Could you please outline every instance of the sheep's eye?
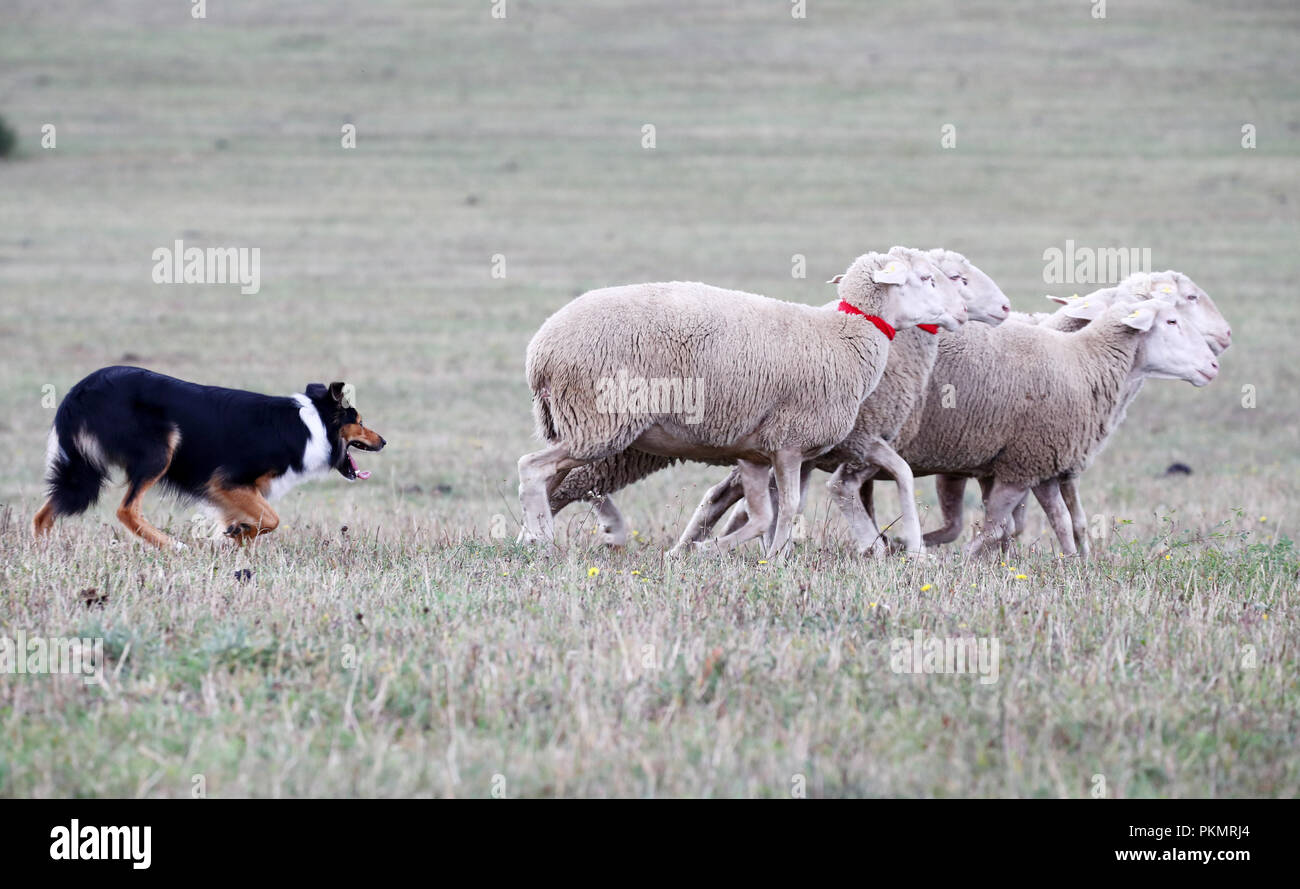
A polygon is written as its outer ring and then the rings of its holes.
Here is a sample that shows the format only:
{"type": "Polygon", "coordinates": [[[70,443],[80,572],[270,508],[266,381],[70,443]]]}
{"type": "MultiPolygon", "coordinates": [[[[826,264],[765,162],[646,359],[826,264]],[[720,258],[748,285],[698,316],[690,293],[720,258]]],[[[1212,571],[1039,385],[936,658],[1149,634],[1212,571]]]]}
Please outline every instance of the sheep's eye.
{"type": "Polygon", "coordinates": [[[1177,322],[1178,323],[1176,319],[1168,319],[1166,323],[1170,325],[1177,325],[1177,322]]]}
{"type": "Polygon", "coordinates": [[[1197,301],[1198,297],[1196,294],[1190,294],[1189,296],[1188,294],[1188,299],[1193,302],[1197,301]]]}

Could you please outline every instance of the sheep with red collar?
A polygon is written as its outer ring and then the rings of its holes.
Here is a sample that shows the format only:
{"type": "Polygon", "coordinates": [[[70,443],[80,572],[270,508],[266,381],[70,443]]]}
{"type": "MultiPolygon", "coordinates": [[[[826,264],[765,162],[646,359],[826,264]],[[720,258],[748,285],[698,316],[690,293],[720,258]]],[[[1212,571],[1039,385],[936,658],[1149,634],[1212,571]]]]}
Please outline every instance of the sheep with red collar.
{"type": "MultiPolygon", "coordinates": [[[[833,472],[844,462],[852,462],[859,476],[843,475],[836,483],[836,490],[847,491],[849,485],[878,465],[896,465],[889,445],[901,424],[924,395],[936,347],[937,328],[900,330],[892,343],[879,384],[861,406],[853,430],[845,441],[816,461],[817,467],[833,472]]],[[[627,526],[611,494],[676,462],[674,458],[632,449],[574,469],[549,496],[553,514],[576,500],[594,501],[603,541],[617,547],[627,542],[627,526]]],[[[1010,314],[1009,302],[993,280],[961,254],[941,248],[926,251],[923,257],[936,267],[939,281],[948,281],[967,308],[970,320],[997,325],[1010,314]]],[[[739,470],[734,470],[724,482],[710,489],[675,548],[703,540],[716,521],[743,496],[739,470]]],[[[879,549],[881,538],[872,518],[848,503],[847,516],[860,550],[879,549]]],[[[723,533],[732,533],[749,519],[744,506],[736,510],[723,533]]],[[[894,247],[892,254],[920,258],[920,251],[894,247]]],[[[904,525],[915,526],[915,550],[920,548],[919,519],[904,525]]],[[[822,308],[834,312],[839,304],[833,301],[822,308]]],[[[837,275],[830,283],[840,284],[845,275],[837,275]]],[[[903,502],[914,505],[914,497],[907,494],[903,502]]]]}
{"type": "MultiPolygon", "coordinates": [[[[862,404],[853,429],[843,441],[811,463],[813,467],[833,474],[827,486],[846,520],[859,552],[884,552],[884,537],[860,497],[864,482],[881,470],[893,478],[898,488],[901,507],[902,540],[908,552],[921,553],[923,546],[912,476],[906,463],[891,446],[905,421],[925,402],[930,374],[938,352],[938,329],[921,327],[899,332],[892,346],[880,384],[862,404]]],[[[922,254],[937,266],[941,279],[966,305],[969,320],[997,326],[1010,315],[1010,305],[1000,288],[985,274],[960,254],[940,248],[922,254]]],[[[709,490],[678,543],[678,548],[699,539],[741,496],[738,473],[733,472],[727,480],[709,490]]],[[[728,533],[748,518],[743,503],[733,514],[723,532],[728,533]]]]}
{"type": "Polygon", "coordinates": [[[702,461],[738,461],[751,518],[743,528],[709,543],[724,551],[765,533],[773,518],[768,492],[769,466],[776,478],[779,498],[769,556],[785,550],[799,506],[800,466],[832,448],[851,431],[861,403],[880,380],[895,329],[928,322],[955,330],[964,312],[938,289],[928,261],[871,252],[855,260],[839,284],[839,313],[696,283],[639,284],[595,290],[578,297],[546,320],[528,346],[526,366],[538,435],[547,447],[519,459],[522,542],[550,542],[555,538],[549,494],[571,470],[634,448],[664,457],[702,461]],[[681,404],[611,401],[611,381],[628,379],[678,392],[693,383],[704,402],[688,413],[681,404]]]}

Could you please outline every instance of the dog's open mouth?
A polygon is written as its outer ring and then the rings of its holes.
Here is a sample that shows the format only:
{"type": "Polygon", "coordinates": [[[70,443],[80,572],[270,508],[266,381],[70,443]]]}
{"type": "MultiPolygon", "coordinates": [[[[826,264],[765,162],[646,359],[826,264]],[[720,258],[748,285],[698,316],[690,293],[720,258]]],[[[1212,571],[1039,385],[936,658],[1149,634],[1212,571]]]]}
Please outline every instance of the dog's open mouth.
{"type": "MultiPolygon", "coordinates": [[[[369,471],[359,469],[351,454],[345,448],[344,455],[344,460],[339,467],[339,471],[344,477],[350,481],[357,480],[365,480],[369,478],[371,474],[369,471]]],[[[363,450],[373,450],[361,443],[354,442],[349,444],[348,448],[357,447],[363,450]]]]}

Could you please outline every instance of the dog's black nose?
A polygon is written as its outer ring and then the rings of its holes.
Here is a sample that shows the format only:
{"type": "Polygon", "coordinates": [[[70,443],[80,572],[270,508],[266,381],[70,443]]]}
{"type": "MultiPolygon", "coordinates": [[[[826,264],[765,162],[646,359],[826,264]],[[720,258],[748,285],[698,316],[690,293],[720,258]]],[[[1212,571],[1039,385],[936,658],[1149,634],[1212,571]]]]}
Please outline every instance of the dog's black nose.
{"type": "Polygon", "coordinates": [[[382,449],[386,444],[386,440],[380,435],[379,442],[379,449],[382,449]]]}

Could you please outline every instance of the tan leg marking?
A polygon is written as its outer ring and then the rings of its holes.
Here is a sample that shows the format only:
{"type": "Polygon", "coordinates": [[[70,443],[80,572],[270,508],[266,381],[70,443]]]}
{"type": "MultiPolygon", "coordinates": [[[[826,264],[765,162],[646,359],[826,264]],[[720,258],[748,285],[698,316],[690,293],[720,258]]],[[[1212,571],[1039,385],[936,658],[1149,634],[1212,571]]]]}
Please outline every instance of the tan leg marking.
{"type": "Polygon", "coordinates": [[[177,542],[173,538],[154,527],[143,517],[140,506],[140,502],[144,494],[165,474],[165,470],[157,476],[142,483],[132,497],[129,492],[116,511],[117,518],[133,533],[150,543],[161,548],[173,548],[177,542]]]}
{"type": "Polygon", "coordinates": [[[263,480],[259,480],[258,485],[232,488],[224,488],[216,484],[209,486],[209,496],[221,511],[223,520],[228,526],[226,534],[242,545],[260,535],[274,531],[279,526],[279,518],[258,487],[263,480]]]}
{"type": "Polygon", "coordinates": [[[51,500],[47,500],[35,516],[33,520],[33,527],[34,535],[39,538],[47,534],[52,530],[55,519],[53,505],[51,500]]]}

